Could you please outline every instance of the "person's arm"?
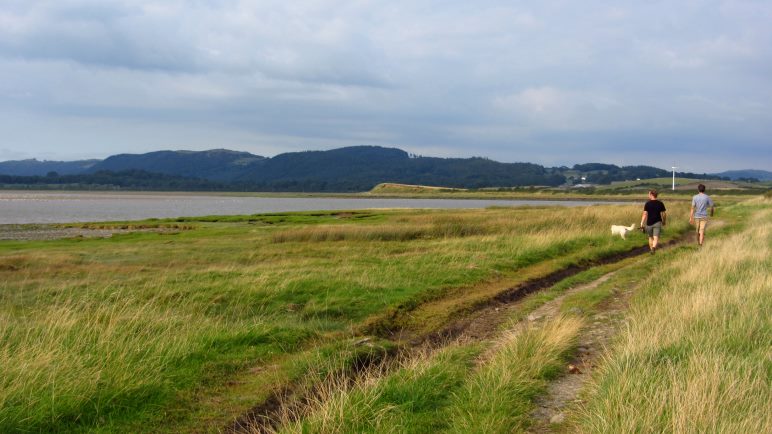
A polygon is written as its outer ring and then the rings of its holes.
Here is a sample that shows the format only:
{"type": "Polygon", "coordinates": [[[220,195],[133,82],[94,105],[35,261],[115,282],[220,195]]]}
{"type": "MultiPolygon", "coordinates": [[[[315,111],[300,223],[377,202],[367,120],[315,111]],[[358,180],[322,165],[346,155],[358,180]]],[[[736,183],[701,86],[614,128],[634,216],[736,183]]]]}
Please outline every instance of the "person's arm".
{"type": "Polygon", "coordinates": [[[645,209],[642,214],[641,221],[641,222],[640,226],[644,228],[647,220],[647,212],[645,209]]]}
{"type": "Polygon", "coordinates": [[[665,226],[667,221],[667,213],[666,211],[662,211],[661,214],[662,221],[662,225],[665,226]]]}
{"type": "Polygon", "coordinates": [[[694,222],[694,205],[693,203],[690,209],[690,213],[689,220],[690,224],[693,224],[694,222]]]}

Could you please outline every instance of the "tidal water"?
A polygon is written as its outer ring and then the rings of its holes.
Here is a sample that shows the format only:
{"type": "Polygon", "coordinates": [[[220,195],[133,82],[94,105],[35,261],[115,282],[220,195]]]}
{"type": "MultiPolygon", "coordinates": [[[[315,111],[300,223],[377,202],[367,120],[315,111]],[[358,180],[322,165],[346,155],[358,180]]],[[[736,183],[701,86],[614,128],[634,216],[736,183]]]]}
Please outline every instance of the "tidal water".
{"type": "Polygon", "coordinates": [[[0,224],[59,223],[130,220],[153,218],[193,217],[211,215],[235,215],[298,211],[347,210],[398,208],[456,209],[461,208],[483,208],[493,206],[543,206],[548,205],[571,206],[585,206],[609,202],[574,201],[506,200],[448,199],[398,199],[319,197],[267,197],[196,193],[72,192],[26,191],[0,191],[0,224]]]}

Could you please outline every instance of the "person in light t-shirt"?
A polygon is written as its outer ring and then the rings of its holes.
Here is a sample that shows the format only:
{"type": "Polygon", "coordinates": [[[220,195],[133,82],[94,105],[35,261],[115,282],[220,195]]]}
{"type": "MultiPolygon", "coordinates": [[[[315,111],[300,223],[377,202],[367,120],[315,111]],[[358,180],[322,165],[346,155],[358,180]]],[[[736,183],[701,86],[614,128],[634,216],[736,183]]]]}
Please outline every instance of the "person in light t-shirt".
{"type": "Polygon", "coordinates": [[[708,209],[710,209],[710,216],[713,216],[715,207],[712,200],[705,192],[705,185],[699,183],[698,188],[698,195],[693,196],[690,213],[690,224],[695,225],[698,245],[701,247],[703,243],[708,220],[708,209]]]}

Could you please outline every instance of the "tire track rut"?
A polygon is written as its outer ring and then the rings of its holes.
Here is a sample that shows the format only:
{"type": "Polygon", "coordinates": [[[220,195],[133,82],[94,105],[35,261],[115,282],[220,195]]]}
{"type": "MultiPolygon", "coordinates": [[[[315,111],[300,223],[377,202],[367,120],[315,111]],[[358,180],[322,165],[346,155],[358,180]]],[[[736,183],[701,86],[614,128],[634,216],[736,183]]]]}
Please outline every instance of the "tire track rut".
{"type": "MultiPolygon", "coordinates": [[[[551,287],[558,282],[594,267],[616,263],[632,257],[648,254],[648,246],[640,246],[617,254],[576,265],[572,265],[539,278],[532,279],[502,291],[459,318],[453,320],[437,330],[423,335],[412,335],[409,331],[381,329],[386,331],[378,336],[398,340],[402,345],[402,350],[383,353],[368,360],[360,360],[340,375],[355,377],[364,370],[380,365],[387,365],[394,362],[406,353],[439,349],[456,340],[479,341],[491,338],[499,332],[501,326],[518,306],[518,302],[528,295],[551,287]]],[[[277,427],[278,416],[284,412],[287,405],[299,410],[312,400],[310,396],[298,396],[298,385],[290,384],[273,393],[262,403],[254,407],[223,429],[227,433],[256,433],[268,432],[277,427]]],[[[514,327],[522,327],[528,322],[543,320],[555,316],[564,298],[570,294],[594,288],[609,279],[615,272],[609,272],[592,282],[572,288],[557,298],[542,305],[514,327]]],[[[597,351],[590,349],[605,344],[608,333],[600,331],[588,331],[588,340],[581,339],[579,349],[583,348],[575,362],[581,372],[586,372],[597,356],[597,351]]],[[[533,414],[539,420],[550,419],[564,406],[568,399],[555,398],[553,403],[546,401],[538,404],[541,412],[533,414]]],[[[689,232],[661,245],[660,249],[670,247],[688,240],[689,232]]],[[[572,376],[564,381],[574,382],[581,386],[584,377],[572,376]]],[[[558,397],[557,391],[548,395],[558,397]]],[[[573,386],[566,385],[561,387],[567,389],[573,386]]],[[[565,395],[569,397],[576,395],[572,393],[565,395]]]]}

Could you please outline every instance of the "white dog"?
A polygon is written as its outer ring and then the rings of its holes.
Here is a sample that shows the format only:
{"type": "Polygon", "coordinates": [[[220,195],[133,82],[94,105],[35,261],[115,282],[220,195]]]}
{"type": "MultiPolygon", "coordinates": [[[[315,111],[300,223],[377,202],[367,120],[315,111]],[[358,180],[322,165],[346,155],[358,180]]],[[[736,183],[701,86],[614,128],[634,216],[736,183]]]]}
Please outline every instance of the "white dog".
{"type": "Polygon", "coordinates": [[[618,234],[620,235],[622,239],[626,239],[626,233],[631,231],[635,229],[635,224],[633,224],[628,227],[619,225],[612,225],[611,228],[611,234],[614,235],[618,234]]]}

